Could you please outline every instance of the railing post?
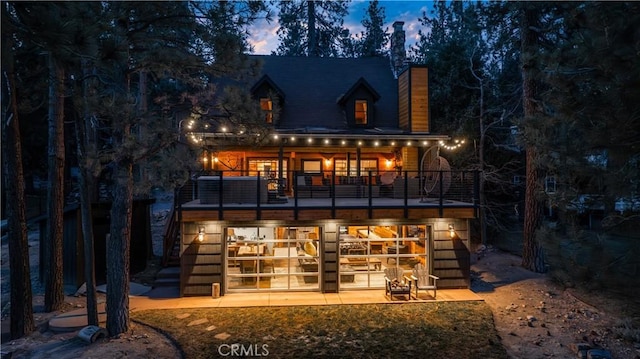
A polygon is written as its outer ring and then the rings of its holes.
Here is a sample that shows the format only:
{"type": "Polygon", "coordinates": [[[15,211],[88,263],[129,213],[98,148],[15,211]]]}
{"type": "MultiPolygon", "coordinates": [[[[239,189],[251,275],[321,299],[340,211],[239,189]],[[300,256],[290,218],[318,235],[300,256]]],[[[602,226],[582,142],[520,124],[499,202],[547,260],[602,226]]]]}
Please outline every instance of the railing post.
{"type": "Polygon", "coordinates": [[[439,214],[441,218],[442,218],[444,214],[443,207],[443,200],[444,196],[443,189],[444,191],[443,176],[443,172],[441,169],[438,174],[439,178],[439,214]]]}
{"type": "Polygon", "coordinates": [[[261,220],[261,175],[260,171],[257,171],[257,178],[256,176],[257,184],[257,192],[256,190],[257,195],[256,210],[256,216],[257,220],[261,220]]]}
{"type": "Polygon", "coordinates": [[[331,217],[335,219],[336,215],[336,211],[335,204],[336,196],[335,175],[335,170],[331,170],[331,184],[330,188],[331,194],[331,202],[332,200],[331,209],[331,217]]]}
{"type": "Polygon", "coordinates": [[[298,171],[293,171],[294,176],[293,180],[294,198],[294,219],[298,221],[298,196],[299,192],[298,187],[298,175],[299,177],[298,171]]]}
{"type": "Polygon", "coordinates": [[[218,211],[219,215],[219,219],[222,220],[224,218],[223,211],[223,171],[220,172],[219,181],[219,191],[218,195],[219,195],[218,211]]]}

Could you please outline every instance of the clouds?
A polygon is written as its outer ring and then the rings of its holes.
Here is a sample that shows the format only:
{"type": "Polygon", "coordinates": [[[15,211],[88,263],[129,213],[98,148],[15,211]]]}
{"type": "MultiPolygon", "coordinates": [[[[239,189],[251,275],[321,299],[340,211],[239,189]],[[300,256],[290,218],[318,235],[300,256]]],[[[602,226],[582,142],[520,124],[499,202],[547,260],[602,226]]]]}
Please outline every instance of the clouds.
{"type": "MultiPolygon", "coordinates": [[[[421,26],[419,20],[425,12],[428,15],[433,6],[433,2],[429,1],[379,1],[379,6],[385,8],[385,22],[384,27],[390,32],[392,32],[392,24],[396,21],[403,21],[407,46],[411,46],[417,42],[418,32],[421,29],[425,31],[421,26]]],[[[253,46],[253,52],[256,54],[269,54],[277,48],[279,41],[277,35],[277,31],[279,27],[277,9],[274,9],[276,13],[270,23],[264,20],[257,21],[251,29],[251,35],[248,42],[253,46]]],[[[369,5],[369,1],[355,0],[349,4],[349,13],[344,20],[345,27],[349,28],[351,34],[360,34],[364,29],[361,22],[369,5]]]]}

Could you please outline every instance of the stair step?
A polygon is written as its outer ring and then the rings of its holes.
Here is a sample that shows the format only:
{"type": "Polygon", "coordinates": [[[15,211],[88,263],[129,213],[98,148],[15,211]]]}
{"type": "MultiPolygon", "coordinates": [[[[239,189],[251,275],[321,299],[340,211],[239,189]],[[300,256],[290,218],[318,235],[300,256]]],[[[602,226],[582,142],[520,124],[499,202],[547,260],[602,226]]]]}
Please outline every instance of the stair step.
{"type": "Polygon", "coordinates": [[[180,282],[179,278],[159,278],[154,281],[153,286],[154,288],[159,287],[179,287],[180,283],[180,282]]]}
{"type": "Polygon", "coordinates": [[[176,278],[179,279],[180,277],[180,268],[178,267],[168,267],[160,270],[156,275],[156,279],[172,278],[176,278]]]}

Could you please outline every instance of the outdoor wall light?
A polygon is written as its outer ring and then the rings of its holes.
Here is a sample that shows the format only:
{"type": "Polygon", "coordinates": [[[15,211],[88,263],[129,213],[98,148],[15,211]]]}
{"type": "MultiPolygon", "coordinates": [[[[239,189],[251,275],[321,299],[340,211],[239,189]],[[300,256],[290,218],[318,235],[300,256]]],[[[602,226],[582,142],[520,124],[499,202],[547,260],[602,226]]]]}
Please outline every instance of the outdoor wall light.
{"type": "Polygon", "coordinates": [[[389,168],[392,166],[392,160],[388,159],[386,161],[386,167],[389,168]]]}
{"type": "Polygon", "coordinates": [[[198,233],[197,238],[199,242],[203,242],[204,241],[205,231],[205,227],[199,227],[199,229],[198,233]]]}
{"type": "Polygon", "coordinates": [[[453,225],[452,223],[448,225],[450,237],[453,238],[455,237],[455,233],[454,224],[453,225]]]}

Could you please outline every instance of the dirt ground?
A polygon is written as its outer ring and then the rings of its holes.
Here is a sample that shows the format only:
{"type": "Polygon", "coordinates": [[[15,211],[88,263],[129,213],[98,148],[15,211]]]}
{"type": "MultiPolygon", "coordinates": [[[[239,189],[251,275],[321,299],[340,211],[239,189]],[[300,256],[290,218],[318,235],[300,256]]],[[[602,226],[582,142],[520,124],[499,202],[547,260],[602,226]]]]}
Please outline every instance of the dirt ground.
{"type": "Polygon", "coordinates": [[[472,290],[479,294],[492,309],[496,328],[510,357],[526,359],[549,358],[576,358],[575,344],[585,343],[594,348],[602,348],[609,351],[614,359],[640,358],[640,330],[631,326],[633,318],[637,324],[638,318],[627,317],[624,313],[632,312],[629,305],[639,305],[624,298],[618,298],[597,292],[588,292],[562,288],[546,275],[533,273],[521,267],[521,257],[491,249],[484,252],[482,257],[472,267],[472,290]],[[628,339],[635,336],[635,340],[628,339]],[[625,341],[622,336],[628,337],[625,341]]]}

